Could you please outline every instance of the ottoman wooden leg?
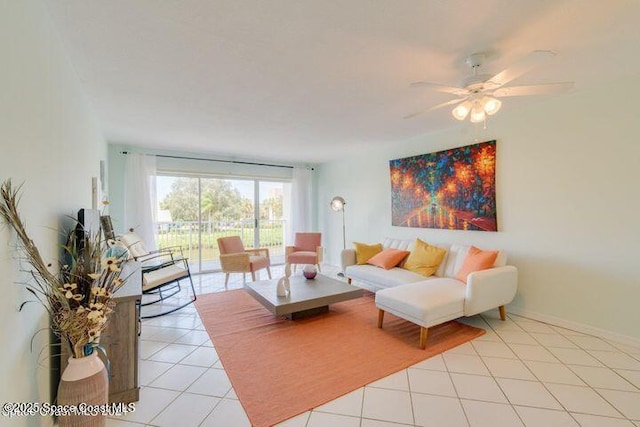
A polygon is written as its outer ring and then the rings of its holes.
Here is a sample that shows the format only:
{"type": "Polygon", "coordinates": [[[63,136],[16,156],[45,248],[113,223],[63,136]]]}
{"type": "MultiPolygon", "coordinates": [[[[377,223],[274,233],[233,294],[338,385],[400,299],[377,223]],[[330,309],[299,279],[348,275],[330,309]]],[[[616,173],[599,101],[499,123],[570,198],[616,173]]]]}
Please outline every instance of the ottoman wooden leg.
{"type": "Polygon", "coordinates": [[[421,349],[425,349],[427,340],[428,330],[426,327],[421,327],[420,334],[420,347],[421,349]]]}
{"type": "Polygon", "coordinates": [[[384,315],[385,312],[381,309],[379,309],[378,316],[378,328],[382,328],[383,321],[384,315]]]}
{"type": "Polygon", "coordinates": [[[503,306],[499,306],[499,311],[501,320],[504,321],[506,320],[506,316],[504,304],[503,306]]]}

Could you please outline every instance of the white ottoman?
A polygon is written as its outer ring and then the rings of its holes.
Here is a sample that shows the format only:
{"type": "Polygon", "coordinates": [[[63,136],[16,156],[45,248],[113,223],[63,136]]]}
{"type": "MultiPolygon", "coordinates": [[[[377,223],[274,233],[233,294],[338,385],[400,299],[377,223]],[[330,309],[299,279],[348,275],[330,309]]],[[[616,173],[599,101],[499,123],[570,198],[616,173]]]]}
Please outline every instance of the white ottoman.
{"type": "Polygon", "coordinates": [[[375,296],[375,304],[379,308],[378,317],[378,327],[382,328],[384,313],[388,312],[421,326],[420,341],[420,348],[425,349],[427,338],[427,328],[464,316],[464,308],[466,285],[458,280],[450,278],[434,278],[428,280],[389,288],[378,291],[375,296]]]}

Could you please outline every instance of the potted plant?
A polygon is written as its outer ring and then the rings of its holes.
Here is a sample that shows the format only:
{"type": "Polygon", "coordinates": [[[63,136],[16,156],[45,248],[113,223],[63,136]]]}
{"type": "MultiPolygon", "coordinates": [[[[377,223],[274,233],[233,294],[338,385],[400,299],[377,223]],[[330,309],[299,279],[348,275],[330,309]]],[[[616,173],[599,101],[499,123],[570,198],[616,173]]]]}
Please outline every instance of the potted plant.
{"type": "MultiPolygon", "coordinates": [[[[32,279],[23,285],[49,313],[53,332],[68,344],[71,354],[68,365],[62,375],[58,392],[58,405],[74,405],[85,403],[92,405],[106,404],[108,397],[108,385],[105,365],[96,355],[101,333],[105,328],[114,306],[113,295],[124,283],[125,279],[120,276],[124,255],[117,257],[106,256],[106,246],[100,236],[100,230],[94,236],[79,228],[69,234],[68,243],[62,247],[63,253],[57,269],[43,259],[35,243],[29,236],[18,210],[21,186],[14,188],[10,179],[3,182],[0,188],[0,217],[16,233],[18,252],[30,267],[27,271],[32,279]]],[[[104,416],[83,416],[74,414],[60,417],[60,426],[74,425],[103,426],[105,422],[104,416]]],[[[22,302],[20,309],[28,302],[22,302]]]]}

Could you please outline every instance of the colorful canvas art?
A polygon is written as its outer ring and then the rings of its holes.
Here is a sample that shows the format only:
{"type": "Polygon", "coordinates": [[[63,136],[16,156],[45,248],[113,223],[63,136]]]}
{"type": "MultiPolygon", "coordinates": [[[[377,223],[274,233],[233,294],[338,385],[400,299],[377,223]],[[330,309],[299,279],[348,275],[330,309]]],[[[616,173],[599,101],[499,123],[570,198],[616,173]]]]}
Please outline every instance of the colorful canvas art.
{"type": "Polygon", "coordinates": [[[497,231],[495,185],[496,141],[489,141],[448,150],[399,159],[390,161],[390,169],[392,204],[392,225],[396,226],[461,230],[497,231]]]}

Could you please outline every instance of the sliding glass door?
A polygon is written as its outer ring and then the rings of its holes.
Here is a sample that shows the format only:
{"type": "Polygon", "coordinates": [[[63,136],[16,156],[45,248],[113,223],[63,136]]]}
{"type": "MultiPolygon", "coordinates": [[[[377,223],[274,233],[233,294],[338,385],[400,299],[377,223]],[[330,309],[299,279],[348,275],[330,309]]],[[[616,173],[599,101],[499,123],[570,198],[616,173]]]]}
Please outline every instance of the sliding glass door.
{"type": "Polygon", "coordinates": [[[284,262],[284,240],[285,220],[283,216],[284,182],[263,181],[258,179],[228,179],[208,177],[157,176],[158,200],[158,225],[156,237],[159,248],[180,245],[188,253],[190,265],[194,272],[219,271],[219,254],[217,242],[218,237],[237,235],[241,237],[245,247],[269,247],[273,263],[284,262]]]}

